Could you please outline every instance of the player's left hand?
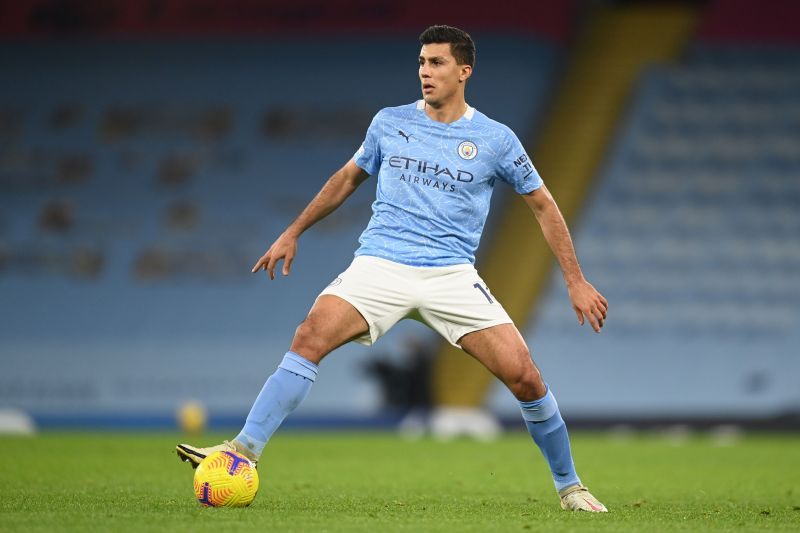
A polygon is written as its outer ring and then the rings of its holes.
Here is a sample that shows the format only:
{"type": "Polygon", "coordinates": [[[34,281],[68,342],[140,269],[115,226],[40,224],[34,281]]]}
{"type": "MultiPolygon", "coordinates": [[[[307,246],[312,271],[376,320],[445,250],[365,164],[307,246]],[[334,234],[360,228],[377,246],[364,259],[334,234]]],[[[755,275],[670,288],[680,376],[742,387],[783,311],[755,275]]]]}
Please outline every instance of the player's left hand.
{"type": "Polygon", "coordinates": [[[567,285],[569,295],[571,300],[580,325],[584,325],[584,317],[588,320],[595,332],[599,333],[604,324],[607,316],[608,302],[586,279],[567,285]]]}

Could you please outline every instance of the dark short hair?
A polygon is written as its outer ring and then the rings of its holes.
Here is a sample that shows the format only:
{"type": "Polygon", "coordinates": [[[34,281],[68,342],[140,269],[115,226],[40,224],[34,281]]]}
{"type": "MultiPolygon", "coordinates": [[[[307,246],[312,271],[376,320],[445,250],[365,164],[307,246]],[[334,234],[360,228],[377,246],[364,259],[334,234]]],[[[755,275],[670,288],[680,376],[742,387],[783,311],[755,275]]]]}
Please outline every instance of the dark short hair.
{"type": "Polygon", "coordinates": [[[474,68],[476,52],[475,45],[470,35],[461,29],[445,25],[435,25],[427,28],[419,37],[420,43],[423,45],[435,43],[449,43],[451,52],[457,63],[462,65],[466,64],[474,68]]]}

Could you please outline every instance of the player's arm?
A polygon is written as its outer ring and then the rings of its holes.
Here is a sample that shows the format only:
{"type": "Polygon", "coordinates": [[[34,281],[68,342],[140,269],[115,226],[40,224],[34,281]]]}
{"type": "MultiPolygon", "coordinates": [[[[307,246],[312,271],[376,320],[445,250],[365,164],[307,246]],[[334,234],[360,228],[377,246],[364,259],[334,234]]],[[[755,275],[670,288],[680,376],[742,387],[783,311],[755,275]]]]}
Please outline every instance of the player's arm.
{"type": "Polygon", "coordinates": [[[269,248],[253,267],[252,272],[256,272],[263,268],[269,273],[270,279],[274,279],[274,270],[279,260],[284,260],[282,272],[284,276],[289,274],[296,252],[298,238],[303,232],[338,208],[356,189],[369,175],[351,159],[338,171],[331,176],[315,197],[269,248]]]}
{"type": "Polygon", "coordinates": [[[522,196],[536,217],[542,229],[545,239],[559,262],[573,306],[580,324],[584,324],[584,316],[588,319],[594,330],[599,333],[607,316],[608,302],[584,277],[577,259],[571,237],[564,219],[555,201],[544,184],[539,188],[522,196]]]}

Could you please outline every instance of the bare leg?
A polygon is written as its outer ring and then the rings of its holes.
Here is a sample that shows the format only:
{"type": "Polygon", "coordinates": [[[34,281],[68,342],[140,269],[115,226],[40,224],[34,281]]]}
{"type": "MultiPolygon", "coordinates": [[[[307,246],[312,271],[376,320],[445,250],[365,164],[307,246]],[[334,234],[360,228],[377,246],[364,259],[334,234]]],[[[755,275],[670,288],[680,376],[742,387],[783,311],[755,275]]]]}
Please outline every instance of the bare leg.
{"type": "Polygon", "coordinates": [[[348,302],[341,298],[331,295],[321,295],[310,311],[307,317],[298,327],[291,345],[290,350],[302,356],[313,363],[318,364],[329,353],[340,346],[368,331],[368,324],[361,314],[348,302]]]}
{"type": "Polygon", "coordinates": [[[284,357],[275,373],[269,377],[253,405],[242,430],[234,440],[234,446],[246,452],[253,458],[258,459],[265,445],[286,417],[304,400],[316,378],[319,362],[331,351],[368,330],[366,321],[351,304],[336,296],[322,295],[317,301],[306,318],[297,329],[290,350],[284,357]]]}
{"type": "MultiPolygon", "coordinates": [[[[548,389],[531,357],[523,338],[513,324],[503,324],[468,334],[460,339],[460,344],[464,350],[477,359],[505,384],[519,401],[523,417],[529,432],[541,451],[549,465],[556,489],[563,497],[571,491],[582,490],[572,459],[569,439],[566,426],[561,416],[554,396],[548,389]]],[[[603,505],[597,502],[598,509],[603,505]]]]}
{"type": "Polygon", "coordinates": [[[521,401],[530,401],[543,397],[547,391],[546,386],[537,367],[533,361],[524,340],[514,324],[503,324],[466,334],[457,343],[469,354],[480,362],[509,388],[516,398],[521,401]]]}

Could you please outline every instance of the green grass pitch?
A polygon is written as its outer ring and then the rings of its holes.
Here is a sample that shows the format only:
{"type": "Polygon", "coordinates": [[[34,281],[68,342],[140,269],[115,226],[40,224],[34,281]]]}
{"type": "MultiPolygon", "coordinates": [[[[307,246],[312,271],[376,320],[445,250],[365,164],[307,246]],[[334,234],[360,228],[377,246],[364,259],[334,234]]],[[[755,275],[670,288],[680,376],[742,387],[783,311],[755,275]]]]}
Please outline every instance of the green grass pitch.
{"type": "MultiPolygon", "coordinates": [[[[703,435],[677,442],[651,435],[619,440],[601,433],[573,433],[573,450],[581,477],[611,511],[607,516],[561,512],[544,461],[526,433],[513,433],[493,443],[406,441],[388,433],[324,433],[282,432],[274,437],[259,467],[261,490],[252,506],[244,509],[204,509],[193,499],[191,467],[178,461],[173,449],[180,435],[159,433],[45,433],[36,437],[0,437],[0,531],[370,531],[621,531],[800,530],[800,435],[756,435],[723,446],[703,435]]],[[[222,437],[211,435],[200,440],[211,444],[222,437]]]]}

